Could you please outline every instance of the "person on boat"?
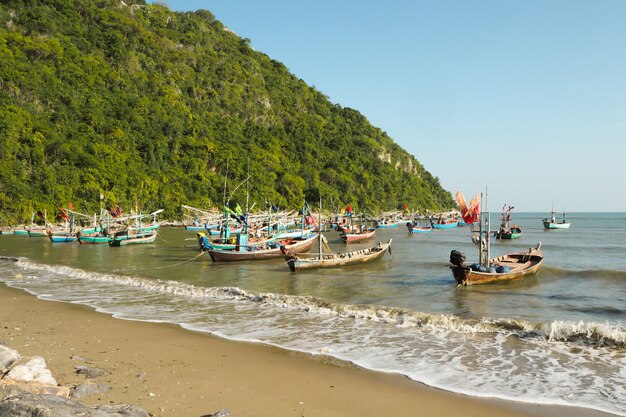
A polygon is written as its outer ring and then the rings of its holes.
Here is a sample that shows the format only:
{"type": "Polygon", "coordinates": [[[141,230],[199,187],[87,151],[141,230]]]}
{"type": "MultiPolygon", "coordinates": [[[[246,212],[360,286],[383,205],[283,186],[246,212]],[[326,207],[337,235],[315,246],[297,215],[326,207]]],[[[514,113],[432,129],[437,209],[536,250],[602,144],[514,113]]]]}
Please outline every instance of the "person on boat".
{"type": "Polygon", "coordinates": [[[442,216],[439,216],[439,218],[437,222],[439,224],[443,224],[445,223],[442,216]]]}

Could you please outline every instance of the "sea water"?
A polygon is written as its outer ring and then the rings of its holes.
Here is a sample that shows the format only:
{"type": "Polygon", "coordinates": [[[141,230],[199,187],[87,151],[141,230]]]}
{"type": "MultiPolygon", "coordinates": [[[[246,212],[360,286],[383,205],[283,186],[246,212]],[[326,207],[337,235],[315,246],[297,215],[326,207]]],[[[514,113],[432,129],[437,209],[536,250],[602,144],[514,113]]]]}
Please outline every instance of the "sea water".
{"type": "MultiPolygon", "coordinates": [[[[626,416],[626,213],[570,213],[570,230],[544,230],[541,220],[546,213],[513,213],[512,222],[522,227],[522,238],[510,241],[493,241],[493,256],[532,247],[541,242],[545,260],[540,273],[513,282],[458,288],[447,265],[451,249],[464,251],[470,264],[479,258],[467,226],[410,235],[405,227],[377,230],[376,239],[365,243],[345,245],[332,230],[325,235],[334,250],[353,250],[393,238],[392,251],[377,262],[347,267],[292,273],[282,259],[214,265],[208,255],[199,255],[195,233],[178,228],[163,228],[154,244],[112,248],[107,246],[52,243],[46,239],[0,235],[0,279],[10,286],[23,289],[42,298],[88,305],[119,318],[174,323],[185,328],[230,339],[268,344],[297,351],[330,355],[372,370],[395,372],[431,386],[468,395],[536,403],[578,406],[626,416]]],[[[498,226],[499,218],[492,213],[492,225],[498,226]]]]}

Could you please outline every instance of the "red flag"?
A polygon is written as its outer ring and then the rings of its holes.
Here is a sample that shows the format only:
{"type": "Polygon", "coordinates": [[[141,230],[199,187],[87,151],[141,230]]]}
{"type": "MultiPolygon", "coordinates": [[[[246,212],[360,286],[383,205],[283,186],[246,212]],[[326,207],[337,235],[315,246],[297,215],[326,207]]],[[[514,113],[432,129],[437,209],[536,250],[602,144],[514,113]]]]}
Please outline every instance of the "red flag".
{"type": "Polygon", "coordinates": [[[460,191],[457,191],[456,196],[456,200],[459,205],[461,215],[465,223],[470,224],[474,223],[478,221],[480,217],[480,202],[478,194],[470,200],[469,207],[466,203],[465,199],[463,195],[460,191]]]}
{"type": "Polygon", "coordinates": [[[60,210],[59,217],[69,222],[70,218],[66,211],[62,208],[60,208],[60,210]]]}
{"type": "Polygon", "coordinates": [[[346,208],[346,212],[349,214],[353,213],[352,212],[352,208],[350,204],[348,204],[346,208]]]}

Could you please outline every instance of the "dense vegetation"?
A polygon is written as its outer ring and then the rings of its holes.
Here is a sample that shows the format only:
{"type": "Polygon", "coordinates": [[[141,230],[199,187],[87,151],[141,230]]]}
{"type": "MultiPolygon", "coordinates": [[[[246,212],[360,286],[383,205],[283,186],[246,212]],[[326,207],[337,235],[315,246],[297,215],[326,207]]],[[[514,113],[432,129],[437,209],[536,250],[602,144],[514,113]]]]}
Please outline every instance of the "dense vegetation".
{"type": "Polygon", "coordinates": [[[72,201],[78,211],[97,212],[102,192],[105,205],[152,210],[165,207],[167,218],[178,217],[181,203],[204,208],[222,205],[226,173],[231,202],[245,203],[245,186],[235,189],[249,174],[250,202],[263,209],[267,201],[281,207],[299,208],[306,199],[313,204],[321,193],[326,205],[342,206],[349,202],[358,210],[390,209],[402,206],[441,209],[455,206],[452,197],[422,165],[379,129],[372,126],[358,111],[331,103],[327,97],[290,73],[284,65],[251,48],[248,41],[227,30],[209,11],[177,13],[161,5],[148,5],[138,0],[2,0],[0,10],[0,223],[29,220],[32,211],[54,211],[72,201]]]}

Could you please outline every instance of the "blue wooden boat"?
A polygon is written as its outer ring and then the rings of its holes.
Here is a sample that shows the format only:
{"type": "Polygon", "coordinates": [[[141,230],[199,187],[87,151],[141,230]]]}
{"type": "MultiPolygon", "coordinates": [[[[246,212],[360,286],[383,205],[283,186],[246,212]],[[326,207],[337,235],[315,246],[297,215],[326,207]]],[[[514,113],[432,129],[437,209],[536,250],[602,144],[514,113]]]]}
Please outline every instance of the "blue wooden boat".
{"type": "Polygon", "coordinates": [[[451,221],[453,222],[438,223],[434,223],[433,226],[434,229],[448,229],[457,228],[458,226],[458,221],[451,221]]]}
{"type": "Polygon", "coordinates": [[[430,226],[421,226],[407,222],[406,226],[410,234],[417,233],[426,233],[431,232],[433,228],[430,226]]]}

